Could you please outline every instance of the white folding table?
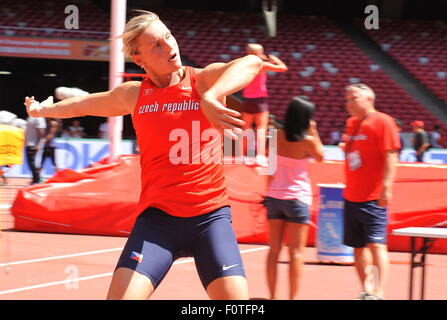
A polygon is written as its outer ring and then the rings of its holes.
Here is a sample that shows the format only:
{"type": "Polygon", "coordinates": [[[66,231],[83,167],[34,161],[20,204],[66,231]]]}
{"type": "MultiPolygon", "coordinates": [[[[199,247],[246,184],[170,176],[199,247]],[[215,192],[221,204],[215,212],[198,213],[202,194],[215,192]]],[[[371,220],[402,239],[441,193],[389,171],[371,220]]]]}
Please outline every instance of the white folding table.
{"type": "Polygon", "coordinates": [[[400,236],[407,236],[411,237],[411,262],[410,277],[409,300],[413,300],[413,283],[414,269],[418,267],[422,267],[421,294],[421,300],[425,299],[424,298],[425,278],[425,270],[426,254],[436,239],[447,239],[447,228],[433,227],[406,227],[408,228],[394,229],[392,232],[392,234],[400,236]],[[422,246],[418,250],[416,247],[416,238],[422,238],[423,242],[422,246]],[[417,254],[421,254],[420,261],[416,261],[417,254]]]}

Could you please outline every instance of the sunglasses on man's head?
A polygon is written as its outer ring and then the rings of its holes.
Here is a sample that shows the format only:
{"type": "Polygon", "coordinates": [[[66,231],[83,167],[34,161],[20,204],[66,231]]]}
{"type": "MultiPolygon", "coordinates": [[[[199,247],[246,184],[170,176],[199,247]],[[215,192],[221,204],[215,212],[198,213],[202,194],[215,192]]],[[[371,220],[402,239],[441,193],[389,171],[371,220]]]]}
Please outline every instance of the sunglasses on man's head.
{"type": "Polygon", "coordinates": [[[350,88],[354,87],[366,90],[367,90],[371,89],[366,85],[362,83],[357,83],[349,85],[346,88],[347,91],[350,88]]]}

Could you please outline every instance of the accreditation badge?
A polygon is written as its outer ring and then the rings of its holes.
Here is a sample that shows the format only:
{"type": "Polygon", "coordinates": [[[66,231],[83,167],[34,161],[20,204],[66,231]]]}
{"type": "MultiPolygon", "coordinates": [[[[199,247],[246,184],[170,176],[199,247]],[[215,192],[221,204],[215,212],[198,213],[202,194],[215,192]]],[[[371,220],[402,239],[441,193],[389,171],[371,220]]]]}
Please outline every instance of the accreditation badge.
{"type": "Polygon", "coordinates": [[[350,152],[347,154],[347,158],[349,170],[353,171],[357,169],[362,166],[362,162],[361,158],[360,153],[357,149],[356,151],[350,152]]]}

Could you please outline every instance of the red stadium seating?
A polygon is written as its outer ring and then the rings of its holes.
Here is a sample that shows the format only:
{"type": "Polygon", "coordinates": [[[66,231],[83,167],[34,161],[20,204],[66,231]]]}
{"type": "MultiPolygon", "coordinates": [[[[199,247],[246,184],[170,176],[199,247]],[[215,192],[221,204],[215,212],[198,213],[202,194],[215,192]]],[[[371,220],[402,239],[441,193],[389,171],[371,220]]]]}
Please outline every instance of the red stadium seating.
{"type": "Polygon", "coordinates": [[[225,61],[242,56],[245,52],[245,47],[248,42],[258,42],[264,45],[266,53],[276,54],[290,67],[287,73],[270,74],[268,83],[271,111],[279,117],[283,117],[288,100],[295,95],[306,95],[318,105],[315,117],[325,144],[329,141],[330,132],[348,117],[344,105],[344,87],[352,81],[364,82],[373,87],[377,95],[377,108],[401,120],[405,131],[411,131],[410,123],[417,118],[426,121],[428,129],[435,124],[443,126],[441,122],[395,83],[340,31],[334,23],[325,17],[315,17],[288,15],[282,15],[278,21],[277,37],[271,38],[265,36],[263,14],[232,13],[218,14],[214,12],[195,11],[162,10],[159,15],[170,22],[177,22],[170,26],[182,49],[182,54],[202,67],[213,61],[225,61]],[[313,67],[310,72],[305,73],[308,67],[313,67]],[[331,83],[329,87],[323,88],[327,83],[331,83]]]}
{"type": "MultiPolygon", "coordinates": [[[[380,24],[380,32],[376,32],[366,31],[369,36],[386,50],[386,52],[405,68],[417,79],[442,100],[447,104],[447,22],[441,21],[406,20],[386,19],[381,19],[380,24]]],[[[431,124],[439,124],[436,119],[427,118],[431,124]]]]}
{"type": "Polygon", "coordinates": [[[80,0],[73,0],[68,3],[59,1],[41,1],[23,0],[19,1],[11,0],[4,0],[2,3],[2,8],[0,12],[0,18],[2,29],[0,29],[0,34],[7,35],[38,37],[63,38],[102,40],[108,39],[110,26],[110,15],[88,1],[80,0]],[[79,30],[71,30],[65,29],[65,20],[69,14],[64,13],[65,7],[70,4],[75,5],[79,8],[79,30]],[[11,27],[10,29],[3,27],[11,27]]]}

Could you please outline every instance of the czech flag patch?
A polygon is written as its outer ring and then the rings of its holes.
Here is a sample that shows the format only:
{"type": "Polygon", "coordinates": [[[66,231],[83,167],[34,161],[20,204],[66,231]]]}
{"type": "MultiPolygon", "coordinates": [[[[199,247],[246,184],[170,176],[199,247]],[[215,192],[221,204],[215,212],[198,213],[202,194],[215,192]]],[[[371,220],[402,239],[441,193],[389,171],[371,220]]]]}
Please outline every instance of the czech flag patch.
{"type": "Polygon", "coordinates": [[[141,263],[143,260],[143,254],[142,254],[132,251],[130,258],[137,261],[137,262],[141,263]]]}

